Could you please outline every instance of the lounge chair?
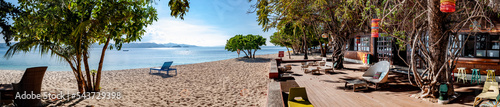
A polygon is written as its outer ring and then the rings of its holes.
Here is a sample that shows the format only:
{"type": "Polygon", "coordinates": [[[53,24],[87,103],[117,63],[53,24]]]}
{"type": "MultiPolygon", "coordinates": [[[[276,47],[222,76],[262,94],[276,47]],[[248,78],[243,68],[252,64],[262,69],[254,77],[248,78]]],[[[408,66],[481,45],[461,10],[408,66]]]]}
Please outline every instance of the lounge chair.
{"type": "Polygon", "coordinates": [[[285,70],[287,71],[292,69],[292,65],[291,64],[287,64],[285,65],[284,66],[285,70]]]}
{"type": "Polygon", "coordinates": [[[303,70],[309,67],[309,66],[306,62],[302,62],[301,70],[302,69],[303,70]]]}
{"type": "Polygon", "coordinates": [[[321,61],[318,62],[319,66],[324,66],[327,61],[327,58],[323,57],[321,61]]]}
{"type": "Polygon", "coordinates": [[[163,66],[160,68],[150,68],[150,74],[152,70],[157,70],[159,72],[163,71],[167,71],[167,76],[169,73],[169,71],[174,70],[175,70],[176,75],[175,73],[176,76],[177,74],[177,69],[173,68],[170,68],[171,64],[172,66],[173,61],[167,61],[169,62],[164,62],[163,66]]]}
{"type": "Polygon", "coordinates": [[[316,62],[310,61],[306,63],[308,66],[317,66],[316,62]]]}
{"type": "Polygon", "coordinates": [[[297,87],[293,88],[290,88],[288,98],[288,106],[291,107],[314,107],[309,101],[307,95],[307,93],[305,87],[297,87]],[[296,98],[299,97],[301,98],[296,98]]]}
{"type": "Polygon", "coordinates": [[[375,83],[376,87],[376,89],[378,88],[378,84],[385,83],[387,81],[388,77],[388,73],[390,65],[391,64],[387,61],[381,61],[368,68],[368,70],[361,76],[363,76],[362,78],[367,81],[373,83],[375,83]],[[376,75],[380,77],[375,77],[376,75]]]}
{"type": "Polygon", "coordinates": [[[497,101],[495,104],[495,106],[496,107],[496,105],[498,105],[498,97],[499,93],[498,82],[485,82],[484,85],[482,93],[475,97],[475,99],[473,105],[474,107],[479,104],[480,101],[484,99],[496,99],[497,101]]]}
{"type": "MultiPolygon", "coordinates": [[[[31,68],[27,68],[21,79],[19,83],[12,83],[12,86],[15,94],[16,93],[24,94],[25,91],[27,95],[29,93],[30,94],[41,95],[41,87],[44,75],[46,71],[47,67],[35,67],[31,68]]],[[[23,107],[24,106],[42,106],[41,100],[39,99],[14,99],[14,104],[17,106],[23,107]]]]}
{"type": "Polygon", "coordinates": [[[324,71],[326,73],[328,71],[334,72],[334,67],[333,69],[334,65],[333,62],[325,62],[324,66],[321,66],[319,67],[320,71],[324,71]]]}
{"type": "Polygon", "coordinates": [[[319,67],[315,67],[317,68],[306,68],[304,69],[304,73],[307,73],[312,72],[314,74],[319,74],[316,72],[319,72],[319,67]]]}

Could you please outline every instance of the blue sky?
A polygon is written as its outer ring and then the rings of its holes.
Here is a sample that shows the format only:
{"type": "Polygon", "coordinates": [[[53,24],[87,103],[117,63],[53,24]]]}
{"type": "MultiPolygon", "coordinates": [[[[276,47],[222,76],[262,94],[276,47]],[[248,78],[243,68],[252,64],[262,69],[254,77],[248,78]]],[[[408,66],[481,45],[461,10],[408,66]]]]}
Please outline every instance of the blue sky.
{"type": "MultiPolygon", "coordinates": [[[[246,0],[190,0],[190,7],[189,11],[183,20],[174,18],[170,16],[170,10],[168,6],[168,0],[161,0],[156,2],[154,6],[157,10],[159,20],[150,25],[146,28],[146,32],[141,41],[136,42],[151,43],[174,43],[187,44],[201,46],[224,46],[227,40],[237,34],[256,34],[267,38],[267,46],[273,45],[269,41],[269,37],[276,31],[273,29],[263,33],[262,29],[256,20],[257,18],[256,13],[247,13],[251,5],[255,4],[255,0],[250,3],[246,0]]],[[[18,2],[15,0],[6,0],[9,2],[18,2]]]]}

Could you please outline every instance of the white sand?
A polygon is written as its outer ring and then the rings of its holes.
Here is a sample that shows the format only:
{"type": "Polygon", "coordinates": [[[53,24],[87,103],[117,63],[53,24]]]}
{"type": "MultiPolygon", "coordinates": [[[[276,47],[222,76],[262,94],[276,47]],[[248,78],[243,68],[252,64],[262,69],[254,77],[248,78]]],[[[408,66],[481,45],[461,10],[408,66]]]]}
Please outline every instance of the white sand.
{"type": "MultiPolygon", "coordinates": [[[[86,106],[90,105],[97,106],[265,106],[267,95],[267,85],[270,79],[268,79],[269,59],[277,57],[277,54],[257,56],[257,59],[232,59],[210,62],[184,65],[172,66],[178,69],[178,76],[173,76],[175,71],[170,71],[171,76],[167,76],[165,70],[161,73],[157,73],[153,70],[153,74],[149,74],[149,68],[131,69],[124,70],[104,71],[102,75],[101,87],[103,92],[120,92],[122,95],[121,99],[103,99],[99,100],[95,99],[75,100],[58,100],[49,103],[53,105],[69,106],[67,105],[86,106]]],[[[78,91],[75,78],[72,72],[64,72],[48,71],[45,75],[42,87],[42,92],[48,92],[55,93],[61,91],[74,93],[78,91]]],[[[7,84],[19,82],[24,71],[6,70],[0,70],[0,84],[7,84]]]]}

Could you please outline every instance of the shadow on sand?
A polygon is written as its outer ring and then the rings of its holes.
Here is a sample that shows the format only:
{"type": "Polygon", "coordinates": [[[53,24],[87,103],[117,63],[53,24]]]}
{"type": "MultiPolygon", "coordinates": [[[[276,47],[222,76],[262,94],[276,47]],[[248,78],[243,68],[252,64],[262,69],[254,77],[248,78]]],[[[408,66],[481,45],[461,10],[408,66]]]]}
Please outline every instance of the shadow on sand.
{"type": "Polygon", "coordinates": [[[160,77],[164,78],[167,78],[174,77],[165,73],[159,72],[156,73],[150,73],[150,75],[162,76],[160,77]]]}
{"type": "MultiPolygon", "coordinates": [[[[367,82],[369,85],[368,89],[363,91],[359,91],[357,92],[370,93],[375,91],[379,91],[398,92],[412,92],[416,93],[420,91],[420,88],[412,85],[407,81],[398,76],[390,75],[388,79],[388,82],[382,84],[378,84],[379,89],[375,89],[375,85],[376,84],[367,82]]],[[[360,79],[361,79],[361,77],[357,77],[345,76],[343,78],[339,78],[345,81],[337,81],[339,82],[343,82],[351,80],[360,79]]],[[[346,89],[347,90],[352,90],[352,88],[347,88],[343,86],[340,86],[336,88],[338,89],[342,89],[342,90],[346,89]]]]}
{"type": "MultiPolygon", "coordinates": [[[[68,95],[65,95],[64,98],[66,99],[61,99],[49,100],[51,99],[44,100],[42,105],[45,106],[52,106],[50,107],[55,106],[75,106],[84,100],[86,99],[84,98],[74,98],[68,95]]],[[[86,105],[89,106],[91,105],[86,105]]]]}
{"type": "Polygon", "coordinates": [[[238,61],[243,61],[249,63],[265,63],[270,62],[271,59],[269,58],[237,58],[238,61]]]}
{"type": "Polygon", "coordinates": [[[348,74],[346,73],[337,71],[331,72],[331,71],[324,74],[327,74],[331,75],[338,74],[348,74]]]}

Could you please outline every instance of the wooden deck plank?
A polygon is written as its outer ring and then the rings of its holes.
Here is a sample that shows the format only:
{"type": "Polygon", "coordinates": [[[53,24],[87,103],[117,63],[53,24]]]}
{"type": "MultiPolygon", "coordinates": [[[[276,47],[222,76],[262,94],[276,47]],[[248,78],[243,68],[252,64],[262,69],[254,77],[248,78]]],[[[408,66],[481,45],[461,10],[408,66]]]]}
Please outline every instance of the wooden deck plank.
{"type": "MultiPolygon", "coordinates": [[[[292,66],[292,71],[294,75],[295,81],[300,87],[306,87],[307,92],[310,102],[316,107],[356,107],[365,106],[376,107],[399,106],[409,107],[432,106],[464,106],[466,105],[454,104],[442,105],[424,101],[417,99],[409,97],[409,92],[395,92],[378,90],[374,90],[372,85],[368,91],[361,91],[353,92],[351,87],[344,91],[345,79],[350,78],[360,78],[364,72],[355,72],[351,70],[335,70],[336,73],[332,74],[324,74],[324,72],[321,72],[323,75],[304,74],[300,67],[301,63],[290,63],[296,66],[292,66]]],[[[348,67],[357,67],[363,65],[345,65],[348,67]]]]}

